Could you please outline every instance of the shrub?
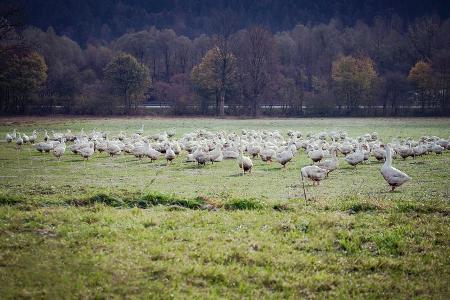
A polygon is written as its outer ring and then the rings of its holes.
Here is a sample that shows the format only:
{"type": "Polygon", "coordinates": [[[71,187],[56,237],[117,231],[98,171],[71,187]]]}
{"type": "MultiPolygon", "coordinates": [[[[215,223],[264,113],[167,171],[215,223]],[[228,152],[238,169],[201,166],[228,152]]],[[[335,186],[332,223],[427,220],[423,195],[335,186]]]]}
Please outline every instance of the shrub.
{"type": "Polygon", "coordinates": [[[224,208],[227,210],[255,210],[264,208],[263,204],[253,199],[241,199],[237,198],[231,200],[224,204],[224,208]]]}
{"type": "Polygon", "coordinates": [[[173,195],[166,195],[158,193],[149,193],[141,198],[136,202],[136,206],[140,208],[146,208],[157,205],[173,206],[174,205],[188,208],[193,209],[197,209],[201,208],[204,203],[203,199],[198,198],[194,199],[180,199],[173,195]]]}
{"type": "Polygon", "coordinates": [[[89,202],[93,204],[96,203],[100,203],[104,204],[108,206],[117,207],[124,207],[125,205],[125,203],[120,199],[115,198],[111,196],[104,194],[96,194],[89,199],[89,202]]]}
{"type": "Polygon", "coordinates": [[[18,204],[22,202],[19,198],[13,196],[1,195],[0,196],[0,205],[14,205],[18,204]]]}

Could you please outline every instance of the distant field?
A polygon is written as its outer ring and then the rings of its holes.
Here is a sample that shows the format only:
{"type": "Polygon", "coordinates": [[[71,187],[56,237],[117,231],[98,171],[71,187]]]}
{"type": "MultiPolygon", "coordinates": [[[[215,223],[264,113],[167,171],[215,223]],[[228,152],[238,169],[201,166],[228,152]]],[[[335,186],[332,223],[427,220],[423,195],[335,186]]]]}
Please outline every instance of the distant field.
{"type": "MultiPolygon", "coordinates": [[[[381,164],[371,157],[370,163],[352,168],[340,156],[340,167],[316,188],[306,183],[307,202],[303,198],[299,169],[311,162],[302,150],[284,170],[278,163],[267,164],[255,159],[252,174],[241,176],[236,161],[230,160],[202,167],[186,162],[184,152],[169,167],[162,159],[153,163],[126,155],[111,159],[107,155],[97,153],[87,162],[68,151],[59,162],[50,154],[42,154],[27,145],[19,152],[2,140],[0,146],[0,295],[5,298],[92,298],[105,297],[194,298],[417,298],[449,299],[450,273],[450,193],[449,150],[440,156],[433,154],[414,159],[394,160],[394,165],[414,178],[392,194],[380,173],[381,164]],[[211,211],[198,208],[205,203],[218,209],[211,211]]],[[[353,137],[376,130],[385,143],[400,137],[418,138],[424,134],[450,138],[450,119],[369,119],[297,119],[223,120],[188,118],[173,119],[157,118],[2,118],[0,122],[0,137],[13,130],[29,133],[46,129],[63,132],[69,129],[77,133],[82,127],[87,134],[93,129],[108,132],[112,137],[122,131],[133,133],[144,123],[146,135],[174,128],[178,136],[197,129],[234,131],[239,132],[243,129],[276,129],[286,136],[288,129],[299,130],[305,134],[338,129],[345,130],[353,137]]]]}

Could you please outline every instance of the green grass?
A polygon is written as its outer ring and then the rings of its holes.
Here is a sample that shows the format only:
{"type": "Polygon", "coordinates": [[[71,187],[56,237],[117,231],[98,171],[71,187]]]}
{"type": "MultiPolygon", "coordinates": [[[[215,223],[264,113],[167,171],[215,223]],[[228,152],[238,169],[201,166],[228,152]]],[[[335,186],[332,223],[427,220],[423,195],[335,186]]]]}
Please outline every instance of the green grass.
{"type": "MultiPolygon", "coordinates": [[[[19,298],[190,298],[370,298],[418,298],[449,299],[450,257],[449,151],[441,156],[430,155],[415,159],[395,160],[393,165],[409,174],[414,179],[391,194],[379,171],[381,164],[374,160],[353,170],[340,156],[340,167],[316,188],[306,183],[307,202],[304,198],[298,170],[309,162],[303,151],[284,169],[275,163],[268,165],[256,159],[251,175],[241,176],[236,161],[230,161],[199,167],[184,162],[184,153],[168,166],[162,160],[152,163],[129,156],[121,156],[112,160],[105,154],[96,154],[85,165],[80,157],[67,152],[59,163],[49,154],[41,154],[26,147],[18,154],[12,144],[0,142],[0,294],[2,299],[19,298]]],[[[178,135],[201,127],[209,130],[276,129],[285,134],[291,128],[305,133],[344,128],[352,136],[376,130],[385,141],[401,136],[417,138],[424,134],[449,137],[450,119],[331,119],[221,120],[199,119],[0,119],[0,137],[14,128],[28,133],[35,129],[73,130],[98,128],[114,134],[122,130],[134,132],[143,121],[147,135],[174,127],[178,135]]]]}

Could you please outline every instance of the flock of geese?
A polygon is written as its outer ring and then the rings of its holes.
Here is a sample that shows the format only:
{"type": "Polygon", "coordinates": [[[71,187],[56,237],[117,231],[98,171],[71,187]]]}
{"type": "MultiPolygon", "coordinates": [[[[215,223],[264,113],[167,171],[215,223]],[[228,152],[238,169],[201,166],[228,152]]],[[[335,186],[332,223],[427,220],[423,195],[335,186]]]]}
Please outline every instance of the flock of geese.
{"type": "Polygon", "coordinates": [[[320,132],[316,134],[308,134],[304,136],[300,131],[289,131],[286,138],[279,131],[261,130],[243,130],[239,134],[222,131],[214,132],[199,130],[185,134],[177,139],[174,129],[148,136],[144,135],[144,125],[131,136],[122,131],[117,136],[111,136],[107,133],[94,130],[86,134],[83,129],[76,135],[69,129],[64,133],[51,132],[45,131],[42,141],[38,142],[37,130],[30,135],[14,131],[6,134],[6,142],[15,143],[18,151],[24,143],[34,144],[35,149],[42,153],[51,153],[59,160],[65,153],[67,149],[85,159],[91,158],[95,152],[106,152],[112,157],[123,154],[133,155],[140,160],[147,158],[152,162],[164,157],[168,165],[184,151],[186,155],[186,161],[203,165],[210,163],[220,162],[225,159],[235,159],[243,174],[250,173],[253,167],[253,160],[258,159],[268,163],[275,161],[284,167],[297,155],[298,151],[303,150],[311,160],[311,165],[301,168],[301,178],[307,178],[317,185],[333,171],[339,168],[339,155],[344,155],[344,161],[355,168],[359,165],[363,164],[373,157],[378,161],[384,162],[381,168],[381,174],[390,186],[392,191],[411,179],[408,175],[392,166],[392,159],[399,157],[405,159],[434,153],[438,155],[450,149],[450,141],[436,136],[423,136],[418,140],[408,139],[396,140],[389,143],[383,143],[376,132],[370,133],[354,138],[349,137],[345,131],[320,132]]]}

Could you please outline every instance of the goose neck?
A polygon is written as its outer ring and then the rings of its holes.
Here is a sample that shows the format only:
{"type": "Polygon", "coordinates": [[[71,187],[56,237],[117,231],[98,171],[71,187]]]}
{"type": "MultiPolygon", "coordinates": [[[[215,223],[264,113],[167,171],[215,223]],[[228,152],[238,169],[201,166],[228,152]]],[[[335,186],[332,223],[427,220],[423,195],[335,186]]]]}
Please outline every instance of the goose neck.
{"type": "Polygon", "coordinates": [[[386,147],[386,157],[385,166],[391,166],[392,164],[392,151],[390,147],[386,147]]]}

